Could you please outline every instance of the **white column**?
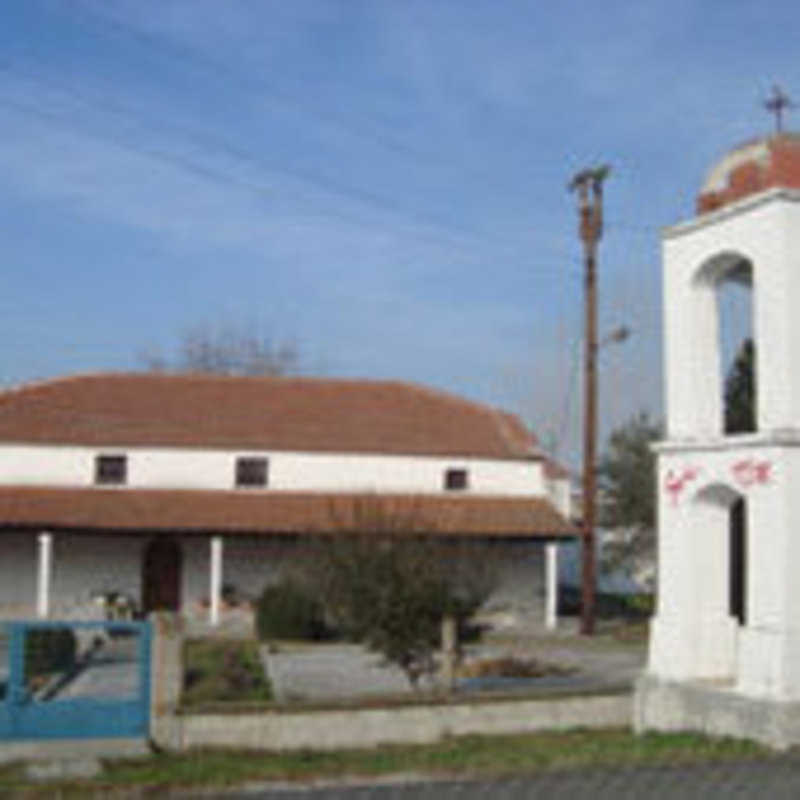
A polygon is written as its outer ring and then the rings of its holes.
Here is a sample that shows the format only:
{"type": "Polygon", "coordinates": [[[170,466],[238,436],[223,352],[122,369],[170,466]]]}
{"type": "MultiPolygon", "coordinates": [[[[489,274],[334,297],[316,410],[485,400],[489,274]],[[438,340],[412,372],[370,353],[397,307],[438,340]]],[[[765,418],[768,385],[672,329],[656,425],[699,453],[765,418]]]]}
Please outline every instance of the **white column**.
{"type": "Polygon", "coordinates": [[[221,592],[222,584],[222,568],[223,546],[222,536],[214,536],[210,542],[210,591],[209,622],[212,627],[219,625],[221,592]]]}
{"type": "Polygon", "coordinates": [[[553,542],[548,542],[545,547],[545,625],[548,630],[554,630],[557,625],[557,599],[558,577],[557,544],[553,542]]]}
{"type": "Polygon", "coordinates": [[[38,617],[43,619],[48,617],[50,612],[50,596],[52,573],[52,534],[45,532],[38,534],[38,564],[36,608],[38,617]]]}

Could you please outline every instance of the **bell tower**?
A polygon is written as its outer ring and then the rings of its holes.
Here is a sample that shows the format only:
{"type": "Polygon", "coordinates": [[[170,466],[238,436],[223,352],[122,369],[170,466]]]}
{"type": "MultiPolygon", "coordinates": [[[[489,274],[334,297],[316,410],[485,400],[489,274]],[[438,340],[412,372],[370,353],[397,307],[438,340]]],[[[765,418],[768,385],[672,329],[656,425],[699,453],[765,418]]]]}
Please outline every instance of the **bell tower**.
{"type": "Polygon", "coordinates": [[[796,703],[800,712],[800,326],[800,135],[779,132],[734,148],[711,169],[698,198],[696,216],[663,232],[664,363],[666,394],[666,439],[656,446],[658,461],[658,604],[651,626],[648,667],[637,688],[636,723],[640,729],[695,729],[760,738],[777,745],[800,742],[800,715],[792,724],[776,722],[778,711],[796,703]],[[725,433],[718,291],[725,281],[749,285],[755,357],[756,410],[754,432],[730,434],[725,433]],[[750,730],[755,719],[763,721],[763,731],[750,730]],[[735,709],[720,715],[720,707],[735,709]]]}

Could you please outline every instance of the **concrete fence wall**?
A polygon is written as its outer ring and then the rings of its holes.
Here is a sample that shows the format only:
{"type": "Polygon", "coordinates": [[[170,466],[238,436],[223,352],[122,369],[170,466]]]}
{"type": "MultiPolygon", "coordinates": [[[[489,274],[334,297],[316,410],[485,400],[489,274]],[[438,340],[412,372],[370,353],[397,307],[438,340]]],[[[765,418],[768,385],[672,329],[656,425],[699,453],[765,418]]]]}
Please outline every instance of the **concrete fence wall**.
{"type": "Polygon", "coordinates": [[[184,632],[179,618],[171,614],[153,614],[151,714],[151,738],[158,746],[171,750],[211,747],[241,749],[286,750],[306,748],[325,750],[376,746],[382,744],[420,744],[437,742],[445,737],[472,734],[506,734],[575,728],[629,727],[632,719],[632,699],[630,694],[574,696],[558,698],[460,702],[381,708],[354,708],[327,710],[296,710],[272,709],[255,712],[181,714],[179,708],[183,676],[182,651],[184,632]]]}
{"type": "Polygon", "coordinates": [[[585,727],[628,727],[632,717],[632,701],[629,694],[620,695],[564,698],[547,700],[527,700],[402,707],[398,708],[292,712],[268,711],[259,713],[182,715],[175,719],[170,746],[180,750],[205,747],[282,750],[309,748],[316,750],[369,747],[385,744],[424,744],[437,742],[445,737],[472,734],[506,734],[585,727]]]}

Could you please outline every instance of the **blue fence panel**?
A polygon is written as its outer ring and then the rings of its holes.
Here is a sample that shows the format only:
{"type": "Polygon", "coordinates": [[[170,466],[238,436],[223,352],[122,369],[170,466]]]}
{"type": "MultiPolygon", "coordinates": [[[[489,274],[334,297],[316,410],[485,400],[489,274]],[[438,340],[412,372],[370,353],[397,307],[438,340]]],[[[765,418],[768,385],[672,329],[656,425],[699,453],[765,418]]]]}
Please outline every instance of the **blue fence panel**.
{"type": "MultiPolygon", "coordinates": [[[[122,622],[9,622],[4,629],[7,671],[4,695],[0,705],[0,738],[27,739],[140,737],[148,735],[149,704],[150,626],[146,623],[122,622]]],[[[0,638],[0,659],[3,645],[0,638]]]]}
{"type": "Polygon", "coordinates": [[[10,669],[10,633],[5,625],[0,624],[0,738],[9,733],[11,728],[10,713],[6,698],[8,690],[8,686],[10,669]]]}

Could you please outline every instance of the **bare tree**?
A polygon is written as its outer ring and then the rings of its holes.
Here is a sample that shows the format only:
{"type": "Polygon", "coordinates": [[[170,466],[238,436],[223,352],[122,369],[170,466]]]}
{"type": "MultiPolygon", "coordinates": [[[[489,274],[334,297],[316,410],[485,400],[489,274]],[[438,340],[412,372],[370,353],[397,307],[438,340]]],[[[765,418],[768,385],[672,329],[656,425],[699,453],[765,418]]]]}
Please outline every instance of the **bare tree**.
{"type": "Polygon", "coordinates": [[[275,342],[244,327],[230,326],[215,328],[205,324],[186,329],[181,335],[176,354],[173,359],[166,357],[158,350],[147,350],[140,355],[140,360],[147,371],[170,372],[190,372],[229,375],[284,375],[299,371],[299,355],[296,345],[290,341],[275,342]]]}

